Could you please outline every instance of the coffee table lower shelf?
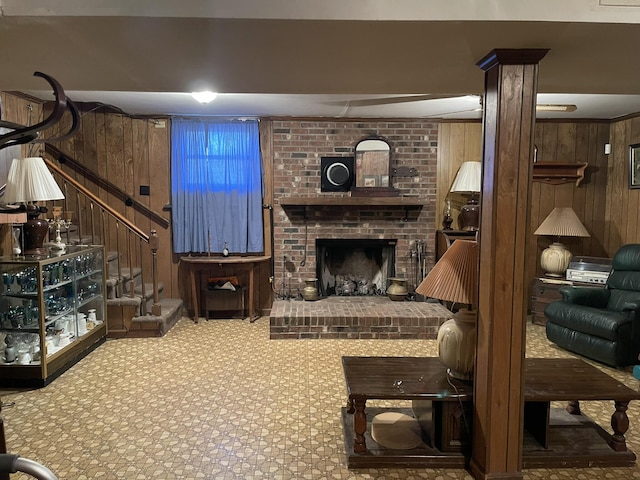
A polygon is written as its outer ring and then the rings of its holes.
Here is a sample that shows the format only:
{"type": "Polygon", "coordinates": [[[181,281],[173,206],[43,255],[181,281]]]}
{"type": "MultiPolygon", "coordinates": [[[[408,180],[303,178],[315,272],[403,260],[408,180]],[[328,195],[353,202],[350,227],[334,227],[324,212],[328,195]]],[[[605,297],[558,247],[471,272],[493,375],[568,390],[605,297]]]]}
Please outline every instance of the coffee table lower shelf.
{"type": "MultiPolygon", "coordinates": [[[[608,446],[608,440],[611,435],[584,415],[571,415],[561,408],[551,408],[546,449],[525,429],[523,449],[523,468],[560,468],[623,467],[635,465],[636,456],[631,450],[616,452],[608,446]]],[[[460,452],[442,452],[436,448],[429,446],[430,440],[423,434],[423,443],[418,447],[408,450],[398,450],[388,449],[376,443],[370,435],[370,427],[373,417],[383,412],[394,411],[414,416],[411,408],[366,408],[368,429],[365,435],[368,452],[360,454],[353,451],[354,440],[353,417],[344,406],[341,410],[347,465],[348,469],[369,468],[424,467],[433,468],[466,468],[469,457],[460,452]]]]}
{"type": "Polygon", "coordinates": [[[460,452],[443,452],[428,445],[428,439],[424,437],[421,445],[413,449],[405,450],[388,449],[376,443],[370,435],[370,427],[372,419],[378,414],[391,411],[403,413],[410,416],[414,416],[411,408],[367,408],[366,412],[368,428],[365,434],[367,448],[367,452],[363,454],[355,453],[353,449],[355,433],[353,427],[353,415],[348,413],[346,407],[341,408],[347,463],[347,468],[377,468],[394,467],[427,466],[431,468],[466,468],[466,457],[460,452]]]}

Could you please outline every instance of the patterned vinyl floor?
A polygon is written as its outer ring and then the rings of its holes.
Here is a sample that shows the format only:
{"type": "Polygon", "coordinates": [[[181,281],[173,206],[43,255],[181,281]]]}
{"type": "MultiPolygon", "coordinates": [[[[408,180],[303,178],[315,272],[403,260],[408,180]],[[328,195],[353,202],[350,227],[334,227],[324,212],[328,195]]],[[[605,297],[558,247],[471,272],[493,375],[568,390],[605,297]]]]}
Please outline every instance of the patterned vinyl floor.
{"type": "MultiPolygon", "coordinates": [[[[163,338],[109,340],[45,388],[28,391],[0,391],[3,402],[15,402],[15,407],[3,410],[9,450],[47,465],[62,480],[99,479],[422,479],[447,480],[472,478],[465,470],[389,469],[351,471],[346,468],[340,412],[346,398],[340,359],[344,355],[436,356],[434,340],[269,340],[268,317],[251,324],[243,320],[212,320],[195,324],[185,317],[163,338]]],[[[640,479],[640,466],[629,468],[603,469],[524,470],[524,479],[640,479]]],[[[543,327],[528,324],[527,357],[564,357],[570,355],[546,342],[543,327]]],[[[628,413],[632,424],[626,436],[631,449],[640,453],[640,402],[631,403],[628,413]]],[[[609,402],[582,402],[583,412],[608,426],[612,408],[609,402]]],[[[639,387],[629,370],[603,369],[633,388],[639,387]]]]}

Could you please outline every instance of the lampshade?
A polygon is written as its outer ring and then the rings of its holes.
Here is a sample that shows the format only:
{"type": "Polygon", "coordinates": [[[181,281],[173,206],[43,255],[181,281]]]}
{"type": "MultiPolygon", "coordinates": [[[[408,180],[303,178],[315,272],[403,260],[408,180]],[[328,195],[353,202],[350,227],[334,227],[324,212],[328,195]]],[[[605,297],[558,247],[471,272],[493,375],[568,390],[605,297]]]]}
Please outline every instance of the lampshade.
{"type": "Polygon", "coordinates": [[[450,191],[452,192],[465,193],[476,193],[481,191],[481,162],[477,161],[469,161],[463,162],[457,173],[450,191]]]}
{"type": "Polygon", "coordinates": [[[572,208],[568,207],[557,207],[549,214],[534,233],[536,235],[545,235],[559,237],[589,237],[590,235],[572,208]]]}
{"type": "MultiPolygon", "coordinates": [[[[569,207],[559,207],[553,209],[534,233],[536,235],[543,235],[554,236],[559,240],[559,237],[589,237],[590,235],[573,210],[569,207]]],[[[572,258],[572,254],[561,242],[555,241],[541,253],[540,264],[547,275],[554,277],[563,277],[572,258]]]]}
{"type": "Polygon", "coordinates": [[[451,302],[473,305],[477,305],[478,273],[478,242],[467,240],[456,240],[452,244],[416,289],[417,293],[429,297],[451,302]]]}
{"type": "Polygon", "coordinates": [[[21,160],[17,159],[13,159],[8,175],[5,193],[3,198],[4,202],[8,204],[65,199],[63,194],[46,165],[44,161],[41,157],[29,157],[21,160]]]}
{"type": "Polygon", "coordinates": [[[443,323],[438,331],[437,340],[439,358],[451,377],[465,381],[471,381],[473,377],[476,347],[476,321],[477,313],[474,309],[477,304],[478,294],[478,245],[475,241],[463,240],[455,240],[415,291],[419,294],[452,302],[467,304],[472,308],[459,310],[452,318],[443,323]]]}
{"type": "Polygon", "coordinates": [[[43,243],[49,227],[48,222],[37,218],[41,212],[46,212],[46,208],[33,205],[34,202],[65,199],[63,194],[42,158],[38,157],[31,157],[20,160],[13,159],[8,175],[6,188],[3,200],[6,204],[19,203],[27,203],[27,212],[28,220],[22,227],[23,239],[23,250],[25,254],[44,254],[47,250],[43,248],[43,243]]]}

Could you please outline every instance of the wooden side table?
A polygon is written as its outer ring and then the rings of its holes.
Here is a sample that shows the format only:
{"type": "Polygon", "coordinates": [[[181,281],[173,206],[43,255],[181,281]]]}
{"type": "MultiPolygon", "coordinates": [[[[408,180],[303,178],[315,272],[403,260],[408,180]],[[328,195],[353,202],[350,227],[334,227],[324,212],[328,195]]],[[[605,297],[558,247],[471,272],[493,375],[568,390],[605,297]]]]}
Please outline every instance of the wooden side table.
{"type": "Polygon", "coordinates": [[[554,301],[562,299],[562,295],[559,291],[560,288],[566,286],[575,286],[597,288],[603,288],[603,285],[579,282],[573,282],[562,278],[536,277],[533,282],[530,303],[530,310],[533,324],[542,325],[546,325],[546,319],[544,315],[544,310],[548,304],[554,301]]]}
{"type": "Polygon", "coordinates": [[[257,265],[270,260],[271,256],[235,256],[225,257],[203,256],[184,256],[179,260],[185,263],[189,269],[192,300],[192,304],[194,311],[194,323],[197,323],[200,316],[200,305],[198,301],[198,286],[196,280],[196,271],[209,270],[216,265],[231,265],[235,267],[247,266],[249,270],[248,277],[249,282],[248,289],[248,310],[249,318],[252,323],[255,319],[255,294],[256,287],[255,272],[257,265]]]}

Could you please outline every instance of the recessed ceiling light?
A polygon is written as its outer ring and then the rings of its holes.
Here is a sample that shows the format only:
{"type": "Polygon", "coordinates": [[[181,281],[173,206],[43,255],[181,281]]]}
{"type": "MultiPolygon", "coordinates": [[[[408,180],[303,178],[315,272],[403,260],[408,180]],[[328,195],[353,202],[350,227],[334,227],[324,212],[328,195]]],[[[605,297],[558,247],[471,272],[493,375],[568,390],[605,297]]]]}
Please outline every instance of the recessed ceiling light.
{"type": "Polygon", "coordinates": [[[203,91],[201,92],[192,92],[192,97],[199,102],[203,104],[207,104],[211,102],[217,97],[217,93],[215,92],[207,91],[203,91]]]}

